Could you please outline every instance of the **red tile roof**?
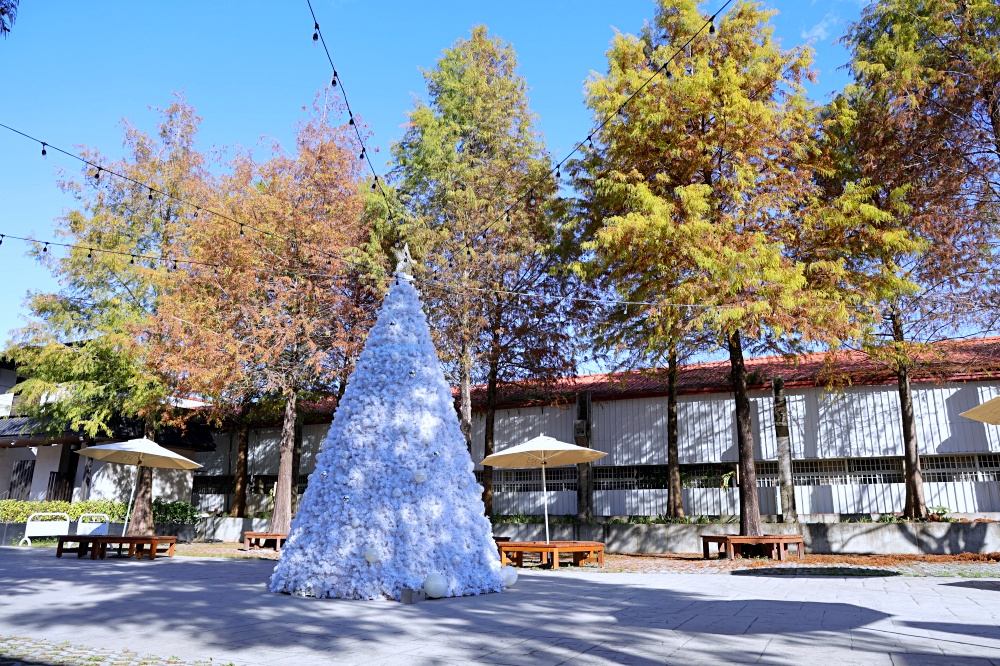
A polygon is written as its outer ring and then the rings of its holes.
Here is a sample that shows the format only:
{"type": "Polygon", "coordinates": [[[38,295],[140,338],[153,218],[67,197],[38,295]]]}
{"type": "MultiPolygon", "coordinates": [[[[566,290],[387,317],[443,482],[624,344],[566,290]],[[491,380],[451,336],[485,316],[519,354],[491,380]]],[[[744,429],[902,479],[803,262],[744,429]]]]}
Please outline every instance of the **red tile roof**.
{"type": "MultiPolygon", "coordinates": [[[[819,386],[874,385],[894,383],[897,377],[890,368],[861,352],[841,351],[834,357],[826,353],[812,353],[795,356],[770,356],[745,360],[750,390],[770,389],[770,380],[777,375],[783,377],[787,388],[802,388],[819,386]]],[[[633,398],[667,394],[666,371],[662,368],[643,371],[592,374],[560,379],[544,393],[527,382],[501,387],[501,404],[506,407],[548,403],[570,399],[577,393],[590,391],[594,400],[633,398]]],[[[978,380],[1000,379],[1000,336],[936,343],[919,356],[919,361],[911,374],[911,382],[920,383],[960,382],[978,380]]],[[[729,392],[729,360],[681,365],[678,377],[678,394],[729,392]]],[[[473,386],[473,405],[481,408],[485,401],[485,385],[473,386]]]]}

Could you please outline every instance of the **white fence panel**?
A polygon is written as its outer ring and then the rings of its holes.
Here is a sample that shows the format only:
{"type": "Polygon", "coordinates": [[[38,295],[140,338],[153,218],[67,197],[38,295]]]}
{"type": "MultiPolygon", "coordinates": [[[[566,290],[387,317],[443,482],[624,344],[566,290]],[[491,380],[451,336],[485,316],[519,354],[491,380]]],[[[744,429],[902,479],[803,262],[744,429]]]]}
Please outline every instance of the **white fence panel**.
{"type": "Polygon", "coordinates": [[[594,515],[607,516],[636,515],[654,516],[666,513],[668,504],[668,491],[664,489],[641,489],[637,490],[600,490],[594,491],[594,515]]]}
{"type": "MultiPolygon", "coordinates": [[[[493,510],[494,514],[510,515],[518,513],[525,515],[542,515],[544,510],[543,503],[543,494],[539,492],[496,492],[493,497],[493,510]]],[[[550,515],[575,515],[577,510],[576,491],[553,491],[548,493],[549,502],[548,509],[550,515]]]]}

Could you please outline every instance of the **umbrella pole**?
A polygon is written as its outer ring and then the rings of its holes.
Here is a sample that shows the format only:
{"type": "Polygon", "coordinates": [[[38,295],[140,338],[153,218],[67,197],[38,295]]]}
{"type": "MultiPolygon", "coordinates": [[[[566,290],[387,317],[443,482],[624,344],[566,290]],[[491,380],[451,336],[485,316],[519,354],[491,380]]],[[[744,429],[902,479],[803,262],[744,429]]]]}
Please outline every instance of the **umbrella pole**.
{"type": "Polygon", "coordinates": [[[548,510],[548,502],[546,480],[545,463],[543,462],[541,467],[542,471],[543,497],[543,504],[545,523],[546,544],[550,543],[548,510]]]}
{"type": "Polygon", "coordinates": [[[131,511],[137,486],[138,476],[141,465],[136,465],[136,471],[133,482],[133,487],[131,492],[123,529],[122,535],[125,536],[127,532],[131,511]]]}

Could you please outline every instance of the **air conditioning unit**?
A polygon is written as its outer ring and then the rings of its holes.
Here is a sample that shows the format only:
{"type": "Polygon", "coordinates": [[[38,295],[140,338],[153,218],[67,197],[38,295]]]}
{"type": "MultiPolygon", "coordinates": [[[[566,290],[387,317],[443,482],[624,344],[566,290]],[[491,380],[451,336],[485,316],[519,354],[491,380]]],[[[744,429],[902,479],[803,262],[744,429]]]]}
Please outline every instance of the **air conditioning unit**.
{"type": "Polygon", "coordinates": [[[579,419],[574,421],[574,438],[579,446],[589,446],[589,437],[590,433],[589,422],[584,419],[579,419]]]}

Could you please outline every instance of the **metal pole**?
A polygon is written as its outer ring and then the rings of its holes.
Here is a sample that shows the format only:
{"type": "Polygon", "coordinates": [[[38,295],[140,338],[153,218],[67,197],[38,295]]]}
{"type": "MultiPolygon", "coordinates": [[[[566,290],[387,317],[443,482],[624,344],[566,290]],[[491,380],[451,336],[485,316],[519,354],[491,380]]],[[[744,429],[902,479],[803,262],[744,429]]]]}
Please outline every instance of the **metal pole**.
{"type": "Polygon", "coordinates": [[[132,491],[131,492],[123,529],[122,536],[126,535],[135,493],[136,492],[138,476],[141,464],[137,464],[136,467],[136,472],[134,478],[132,491]]]}
{"type": "Polygon", "coordinates": [[[545,521],[545,526],[546,544],[550,543],[548,509],[548,502],[546,480],[545,463],[543,460],[542,465],[543,500],[543,504],[545,521]]]}

